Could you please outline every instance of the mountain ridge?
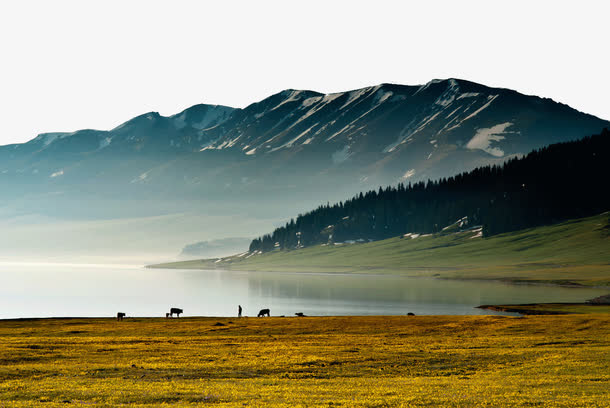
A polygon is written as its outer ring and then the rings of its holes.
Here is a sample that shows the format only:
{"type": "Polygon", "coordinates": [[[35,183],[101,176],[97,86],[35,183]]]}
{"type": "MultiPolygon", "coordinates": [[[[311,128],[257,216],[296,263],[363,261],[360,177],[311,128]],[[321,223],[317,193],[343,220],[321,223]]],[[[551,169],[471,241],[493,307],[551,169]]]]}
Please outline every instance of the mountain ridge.
{"type": "MultiPolygon", "coordinates": [[[[227,155],[228,169],[218,169],[227,178],[221,184],[236,186],[235,178],[268,185],[270,180],[279,185],[290,184],[273,174],[282,171],[312,182],[312,173],[336,177],[353,191],[403,180],[415,181],[447,176],[485,164],[496,163],[539,147],[596,133],[610,123],[548,99],[523,95],[510,89],[489,87],[469,81],[451,78],[444,80],[432,80],[423,85],[405,85],[385,83],[344,92],[324,94],[315,91],[286,89],[244,108],[199,104],[165,117],[156,112],[148,112],[137,116],[108,131],[84,129],[73,132],[56,132],[44,133],[23,144],[0,146],[0,174],[10,175],[40,184],[52,178],[54,183],[70,178],[71,168],[87,167],[94,161],[153,157],[157,164],[125,167],[126,177],[113,181],[119,185],[146,180],[150,184],[150,174],[162,171],[177,183],[178,172],[196,177],[197,169],[179,169],[175,158],[199,163],[216,161],[227,155]]],[[[98,170],[89,173],[88,182],[97,182],[109,176],[98,170]]],[[[82,178],[86,173],[81,172],[75,176],[82,178]]]]}
{"type": "Polygon", "coordinates": [[[468,89],[475,89],[487,91],[496,90],[513,93],[521,96],[537,98],[545,101],[549,101],[596,119],[606,121],[606,120],[573,108],[562,102],[556,101],[551,98],[543,97],[531,94],[525,94],[509,88],[497,87],[491,87],[468,80],[452,77],[445,79],[433,79],[424,84],[418,85],[407,85],[389,82],[385,82],[375,85],[352,89],[346,91],[332,92],[327,94],[314,90],[304,89],[288,88],[271,95],[260,101],[256,101],[249,104],[243,108],[237,108],[224,105],[199,103],[186,108],[179,112],[165,116],[156,111],[148,111],[134,117],[122,123],[111,129],[107,130],[88,128],[81,129],[70,132],[58,131],[48,132],[44,132],[25,142],[21,143],[13,143],[5,145],[0,145],[2,147],[23,145],[41,138],[53,135],[63,135],[67,136],[76,134],[83,131],[110,132],[117,130],[137,119],[151,115],[160,118],[170,119],[176,118],[202,108],[223,108],[229,111],[229,114],[240,111],[246,110],[256,106],[272,98],[296,93],[310,95],[310,97],[328,97],[385,88],[398,89],[416,89],[414,93],[418,93],[438,84],[455,82],[460,84],[468,89]]]}
{"type": "MultiPolygon", "coordinates": [[[[423,85],[383,84],[328,94],[307,90],[284,90],[242,108],[197,104],[169,116],[147,111],[110,130],[85,129],[74,132],[44,133],[23,144],[0,146],[0,210],[7,218],[34,214],[55,219],[111,219],[176,214],[200,215],[242,217],[255,221],[247,229],[230,231],[232,236],[257,236],[269,230],[261,226],[260,219],[276,226],[297,213],[311,209],[326,201],[339,201],[356,193],[399,182],[413,182],[450,176],[482,166],[497,164],[543,146],[596,134],[610,123],[548,99],[524,95],[508,89],[493,88],[462,79],[432,80],[423,85]]],[[[175,253],[187,243],[224,237],[226,227],[219,220],[216,228],[201,223],[202,235],[185,237],[181,244],[167,250],[175,253]]]]}

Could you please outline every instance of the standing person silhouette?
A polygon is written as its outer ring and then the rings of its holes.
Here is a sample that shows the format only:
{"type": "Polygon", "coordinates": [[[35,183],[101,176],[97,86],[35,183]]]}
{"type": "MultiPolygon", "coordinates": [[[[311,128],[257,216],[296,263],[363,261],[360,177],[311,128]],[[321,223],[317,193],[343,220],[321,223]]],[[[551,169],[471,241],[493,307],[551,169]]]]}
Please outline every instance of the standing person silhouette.
{"type": "Polygon", "coordinates": [[[242,309],[241,305],[238,305],[238,317],[242,317],[242,309]]]}

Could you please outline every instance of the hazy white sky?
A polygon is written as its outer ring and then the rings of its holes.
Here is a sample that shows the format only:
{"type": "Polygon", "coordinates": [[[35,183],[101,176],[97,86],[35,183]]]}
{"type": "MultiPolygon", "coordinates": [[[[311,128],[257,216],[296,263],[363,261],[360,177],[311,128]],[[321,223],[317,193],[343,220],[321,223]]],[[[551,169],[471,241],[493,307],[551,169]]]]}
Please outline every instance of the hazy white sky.
{"type": "Polygon", "coordinates": [[[153,1],[14,0],[0,2],[0,144],[28,141],[40,132],[77,130],[83,128],[109,129],[134,116],[152,110],[168,116],[199,102],[242,107],[286,88],[309,89],[329,93],[382,83],[423,84],[434,78],[456,77],[554,99],[603,118],[610,119],[608,67],[609,58],[608,1],[400,1],[199,1],[153,1]]]}

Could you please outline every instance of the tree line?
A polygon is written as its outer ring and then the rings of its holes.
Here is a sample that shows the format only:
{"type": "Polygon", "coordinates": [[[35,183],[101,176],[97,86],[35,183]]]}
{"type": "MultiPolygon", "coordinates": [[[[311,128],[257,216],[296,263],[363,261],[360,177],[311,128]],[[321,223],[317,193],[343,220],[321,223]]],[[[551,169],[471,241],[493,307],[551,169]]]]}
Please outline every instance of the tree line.
{"type": "Polygon", "coordinates": [[[568,219],[595,215],[610,209],[610,195],[608,179],[610,172],[610,132],[605,128],[601,133],[577,141],[554,144],[534,151],[521,158],[513,158],[501,165],[485,166],[452,177],[391,186],[358,194],[352,198],[332,205],[328,203],[289,221],[286,225],[252,241],[249,250],[266,252],[277,248],[286,249],[351,240],[379,240],[407,233],[439,233],[445,227],[466,216],[462,228],[481,225],[484,237],[531,227],[556,223],[568,219]]]}

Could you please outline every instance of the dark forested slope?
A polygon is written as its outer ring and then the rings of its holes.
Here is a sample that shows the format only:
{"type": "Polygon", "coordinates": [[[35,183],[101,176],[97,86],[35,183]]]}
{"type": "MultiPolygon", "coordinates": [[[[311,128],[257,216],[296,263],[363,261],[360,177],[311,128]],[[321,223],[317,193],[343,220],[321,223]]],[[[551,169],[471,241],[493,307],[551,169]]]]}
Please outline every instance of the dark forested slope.
{"type": "Polygon", "coordinates": [[[269,234],[251,241],[250,251],[267,251],[277,248],[292,248],[330,242],[340,242],[348,240],[377,240],[408,233],[436,233],[451,225],[463,229],[479,225],[483,227],[484,236],[557,222],[562,220],[593,215],[610,209],[610,197],[608,178],[610,171],[610,132],[605,128],[601,134],[570,142],[554,144],[532,152],[522,158],[513,158],[503,165],[481,167],[469,172],[438,180],[398,186],[364,193],[334,205],[326,204],[293,220],[269,234]]]}

